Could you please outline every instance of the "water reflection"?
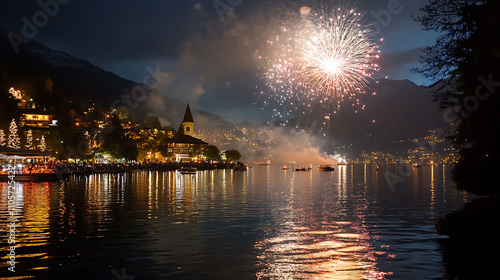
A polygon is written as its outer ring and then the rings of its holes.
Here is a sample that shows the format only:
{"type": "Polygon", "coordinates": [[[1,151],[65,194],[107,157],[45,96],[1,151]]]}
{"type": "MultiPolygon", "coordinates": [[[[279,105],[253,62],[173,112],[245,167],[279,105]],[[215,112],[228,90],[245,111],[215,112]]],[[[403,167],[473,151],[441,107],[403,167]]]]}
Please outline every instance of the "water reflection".
{"type": "MultiPolygon", "coordinates": [[[[445,166],[423,166],[393,188],[389,187],[383,174],[388,170],[398,173],[396,165],[381,166],[378,172],[373,165],[361,165],[336,166],[335,172],[296,172],[284,171],[279,167],[259,166],[244,172],[225,170],[199,172],[195,175],[181,175],[174,172],[141,172],[126,174],[104,174],[71,178],[68,182],[45,184],[18,184],[17,208],[19,212],[19,270],[15,277],[39,277],[42,273],[48,279],[111,279],[110,267],[119,268],[127,265],[127,272],[139,279],[298,279],[383,279],[392,273],[398,278],[411,279],[416,270],[421,278],[430,279],[443,277],[445,270],[433,225],[434,219],[461,207],[463,201],[470,199],[465,193],[457,191],[450,184],[445,166]]],[[[0,218],[4,227],[7,216],[7,184],[0,183],[0,218]]],[[[3,254],[0,269],[6,271],[7,263],[3,254]]],[[[2,249],[8,245],[5,237],[0,239],[2,249]]]]}
{"type": "MultiPolygon", "coordinates": [[[[283,201],[275,201],[280,207],[273,207],[272,219],[262,226],[265,230],[265,237],[254,245],[258,252],[258,259],[266,266],[256,273],[258,279],[383,279],[391,272],[383,272],[377,266],[377,262],[380,257],[386,258],[386,252],[375,249],[371,242],[375,237],[371,237],[368,231],[365,219],[368,201],[363,198],[364,193],[348,189],[346,185],[347,173],[347,166],[342,166],[337,169],[336,180],[337,184],[328,191],[317,196],[305,188],[297,174],[290,182],[290,195],[283,201]]],[[[367,168],[365,164],[363,168],[363,181],[366,181],[367,168]]]]}
{"type": "Polygon", "coordinates": [[[275,237],[266,239],[256,244],[256,248],[261,252],[258,258],[267,266],[256,274],[259,279],[345,279],[383,279],[387,273],[379,271],[376,261],[379,254],[383,254],[386,252],[376,252],[369,242],[370,238],[367,233],[347,230],[352,224],[348,222],[334,222],[329,225],[322,225],[326,230],[313,230],[313,228],[296,225],[291,221],[283,225],[281,234],[275,237]]]}
{"type": "MultiPolygon", "coordinates": [[[[16,199],[15,203],[16,215],[18,219],[15,223],[16,228],[15,243],[7,245],[7,240],[2,238],[1,246],[15,246],[16,250],[16,259],[22,259],[35,262],[39,259],[47,258],[47,252],[38,249],[49,243],[50,233],[48,232],[49,224],[50,195],[48,184],[16,183],[16,199]]],[[[2,207],[0,211],[2,223],[3,228],[7,223],[6,218],[10,217],[6,203],[1,203],[2,207]]],[[[6,183],[0,183],[2,192],[0,196],[1,202],[7,202],[7,192],[8,188],[6,183]]],[[[7,256],[3,253],[0,268],[3,274],[7,269],[7,256]]],[[[43,270],[49,267],[41,265],[30,269],[32,270],[43,270]]],[[[6,249],[1,252],[8,252],[6,249]]]]}

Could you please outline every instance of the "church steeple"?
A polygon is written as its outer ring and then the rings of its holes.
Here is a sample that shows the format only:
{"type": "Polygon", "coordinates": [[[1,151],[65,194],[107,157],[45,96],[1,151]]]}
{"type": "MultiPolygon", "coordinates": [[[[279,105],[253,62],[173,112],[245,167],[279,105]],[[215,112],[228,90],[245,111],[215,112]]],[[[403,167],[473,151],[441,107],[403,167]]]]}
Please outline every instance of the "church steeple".
{"type": "Polygon", "coordinates": [[[193,117],[192,116],[189,104],[188,102],[187,106],[183,121],[184,122],[190,122],[194,123],[193,117]]]}
{"type": "Polygon", "coordinates": [[[187,107],[185,113],[184,118],[178,132],[179,133],[184,135],[193,136],[194,130],[194,121],[190,108],[189,104],[188,102],[187,107]]]}

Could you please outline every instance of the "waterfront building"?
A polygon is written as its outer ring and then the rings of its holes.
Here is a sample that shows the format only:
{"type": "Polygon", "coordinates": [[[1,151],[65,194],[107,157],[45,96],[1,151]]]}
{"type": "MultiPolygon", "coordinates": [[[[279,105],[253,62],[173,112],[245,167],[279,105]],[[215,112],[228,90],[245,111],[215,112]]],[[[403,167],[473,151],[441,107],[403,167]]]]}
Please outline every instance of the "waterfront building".
{"type": "Polygon", "coordinates": [[[194,120],[188,103],[183,120],[175,136],[167,141],[167,152],[173,156],[177,162],[187,161],[200,161],[202,152],[208,144],[200,139],[194,137],[194,120]]]}

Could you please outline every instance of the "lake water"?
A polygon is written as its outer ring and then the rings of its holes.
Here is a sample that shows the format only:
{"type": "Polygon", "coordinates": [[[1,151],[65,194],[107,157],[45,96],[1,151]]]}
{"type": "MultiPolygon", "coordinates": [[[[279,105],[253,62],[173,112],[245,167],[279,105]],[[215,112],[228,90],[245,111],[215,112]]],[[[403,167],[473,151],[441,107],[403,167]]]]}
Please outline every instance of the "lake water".
{"type": "Polygon", "coordinates": [[[439,236],[435,233],[434,224],[439,217],[460,208],[474,197],[455,189],[447,166],[425,166],[408,170],[392,185],[386,180],[386,171],[397,174],[397,165],[381,166],[378,172],[373,165],[356,164],[336,167],[334,172],[298,172],[284,171],[278,166],[256,166],[245,172],[226,170],[200,172],[196,175],[180,175],[173,172],[142,172],[126,174],[106,174],[70,178],[66,183],[18,183],[16,202],[18,212],[15,272],[8,271],[8,210],[7,183],[0,183],[1,253],[0,275],[2,279],[18,279],[35,275],[39,279],[302,279],[444,279],[447,273],[439,236]]]}

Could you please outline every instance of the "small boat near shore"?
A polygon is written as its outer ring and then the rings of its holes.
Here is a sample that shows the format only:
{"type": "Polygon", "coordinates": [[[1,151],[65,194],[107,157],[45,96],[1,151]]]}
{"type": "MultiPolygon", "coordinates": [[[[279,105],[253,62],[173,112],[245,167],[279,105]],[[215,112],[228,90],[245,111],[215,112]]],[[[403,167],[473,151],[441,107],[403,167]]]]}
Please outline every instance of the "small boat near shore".
{"type": "Polygon", "coordinates": [[[235,171],[247,171],[247,166],[244,164],[240,162],[238,162],[236,166],[232,169],[235,171]]]}
{"type": "Polygon", "coordinates": [[[198,171],[197,168],[193,167],[183,167],[177,170],[180,174],[186,175],[193,174],[197,174],[198,171]]]}
{"type": "Polygon", "coordinates": [[[329,165],[322,165],[319,167],[319,171],[334,171],[334,167],[333,167],[329,165]]]}
{"type": "Polygon", "coordinates": [[[6,174],[0,174],[0,181],[6,182],[4,181],[24,182],[53,182],[61,180],[68,174],[65,173],[31,173],[27,174],[17,174],[14,176],[6,174]]]}

